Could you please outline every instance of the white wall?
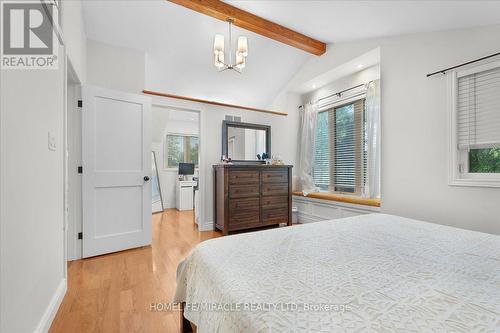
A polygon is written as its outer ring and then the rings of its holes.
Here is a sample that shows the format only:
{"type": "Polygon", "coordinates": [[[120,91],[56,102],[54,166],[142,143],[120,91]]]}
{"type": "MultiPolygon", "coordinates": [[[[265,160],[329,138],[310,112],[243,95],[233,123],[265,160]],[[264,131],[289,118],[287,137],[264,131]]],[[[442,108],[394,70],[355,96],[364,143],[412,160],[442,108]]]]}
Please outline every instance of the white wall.
{"type": "Polygon", "coordinates": [[[66,48],[66,52],[81,83],[86,82],[87,42],[84,27],[82,7],[81,1],[65,0],[61,2],[61,27],[63,31],[63,36],[66,48]]]}
{"type": "MultiPolygon", "coordinates": [[[[44,327],[50,320],[51,307],[65,289],[64,262],[63,213],[63,143],[64,87],[64,63],[60,61],[58,70],[1,70],[0,155],[0,221],[0,275],[0,332],[33,332],[44,327]],[[48,131],[55,133],[57,147],[55,152],[48,149],[48,131]]],[[[65,59],[60,47],[59,59],[65,59]]]]}
{"type": "MultiPolygon", "coordinates": [[[[446,81],[444,77],[425,78],[427,73],[497,52],[500,48],[500,25],[473,29],[420,34],[336,44],[329,47],[325,56],[313,58],[301,69],[290,83],[288,89],[309,81],[322,73],[378,47],[381,53],[382,129],[382,212],[400,215],[468,229],[500,234],[500,188],[480,188],[452,187],[447,185],[447,101],[446,81]]],[[[286,90],[274,102],[282,105],[286,90]]]]}
{"type": "Polygon", "coordinates": [[[347,76],[343,77],[313,91],[309,93],[302,95],[302,103],[305,103],[309,101],[316,100],[323,97],[329,96],[343,90],[348,89],[357,85],[366,83],[370,81],[375,80],[380,78],[380,65],[375,65],[347,76]]]}
{"type": "Polygon", "coordinates": [[[66,290],[64,247],[64,154],[65,68],[63,59],[68,58],[79,81],[84,83],[86,71],[86,42],[80,1],[61,1],[61,24],[64,47],[59,49],[59,68],[55,70],[2,70],[0,81],[0,221],[0,296],[0,332],[43,332],[48,330],[66,290]],[[56,151],[48,150],[48,131],[56,135],[56,151]]]}
{"type": "Polygon", "coordinates": [[[88,39],[87,48],[87,83],[93,85],[99,86],[120,91],[136,93],[141,93],[144,88],[145,80],[145,53],[137,50],[109,45],[88,39]]]}

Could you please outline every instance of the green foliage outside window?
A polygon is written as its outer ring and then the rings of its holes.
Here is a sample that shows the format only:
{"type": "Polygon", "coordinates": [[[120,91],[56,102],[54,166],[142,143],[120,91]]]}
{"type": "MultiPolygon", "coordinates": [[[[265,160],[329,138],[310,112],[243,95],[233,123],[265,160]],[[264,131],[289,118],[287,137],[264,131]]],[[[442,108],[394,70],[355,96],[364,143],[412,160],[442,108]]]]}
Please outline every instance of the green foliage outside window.
{"type": "Polygon", "coordinates": [[[500,148],[488,148],[486,149],[471,149],[469,155],[469,172],[474,173],[500,173],[500,148]]]}
{"type": "Polygon", "coordinates": [[[336,145],[335,154],[336,165],[335,176],[335,190],[343,192],[354,192],[355,188],[356,166],[356,160],[355,151],[350,147],[354,147],[356,142],[355,133],[354,106],[352,103],[336,109],[335,118],[335,147],[336,145]]]}
{"type": "Polygon", "coordinates": [[[179,163],[192,163],[198,166],[198,154],[199,140],[197,136],[174,135],[168,134],[166,138],[166,150],[165,154],[166,158],[166,166],[169,168],[174,168],[178,167],[179,163]]]}

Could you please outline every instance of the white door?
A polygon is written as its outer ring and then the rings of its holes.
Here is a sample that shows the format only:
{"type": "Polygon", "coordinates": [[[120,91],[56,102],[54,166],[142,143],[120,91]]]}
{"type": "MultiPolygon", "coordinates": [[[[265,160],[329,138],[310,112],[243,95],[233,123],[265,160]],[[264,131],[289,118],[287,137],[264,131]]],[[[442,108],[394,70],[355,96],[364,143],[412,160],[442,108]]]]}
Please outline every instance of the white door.
{"type": "Polygon", "coordinates": [[[83,173],[82,178],[83,224],[83,258],[151,244],[151,149],[151,99],[145,96],[120,92],[92,86],[84,86],[82,92],[83,97],[82,122],[82,155],[83,173]]]}

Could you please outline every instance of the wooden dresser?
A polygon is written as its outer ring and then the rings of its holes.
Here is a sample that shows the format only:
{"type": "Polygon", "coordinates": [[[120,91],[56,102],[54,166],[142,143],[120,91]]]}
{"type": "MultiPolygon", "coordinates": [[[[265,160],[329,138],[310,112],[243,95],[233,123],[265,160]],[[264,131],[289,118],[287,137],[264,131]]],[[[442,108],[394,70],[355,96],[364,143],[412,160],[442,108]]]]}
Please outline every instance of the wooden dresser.
{"type": "Polygon", "coordinates": [[[224,236],[233,231],[285,223],[291,226],[292,220],[291,210],[292,200],[291,186],[292,182],[292,165],[282,165],[278,166],[258,164],[251,165],[227,164],[213,165],[214,171],[214,219],[216,228],[223,231],[224,236]]]}

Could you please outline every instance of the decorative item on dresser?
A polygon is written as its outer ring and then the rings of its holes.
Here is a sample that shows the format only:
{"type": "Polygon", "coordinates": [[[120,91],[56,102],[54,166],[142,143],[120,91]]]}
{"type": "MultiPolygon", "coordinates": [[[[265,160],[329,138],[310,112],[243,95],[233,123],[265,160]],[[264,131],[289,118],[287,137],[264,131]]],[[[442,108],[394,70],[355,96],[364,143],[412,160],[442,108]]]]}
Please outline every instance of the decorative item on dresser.
{"type": "Polygon", "coordinates": [[[292,165],[236,164],[221,164],[213,166],[214,170],[214,219],[216,228],[222,231],[225,236],[232,231],[248,229],[285,223],[288,225],[292,224],[292,194],[291,190],[292,170],[292,165]]]}

